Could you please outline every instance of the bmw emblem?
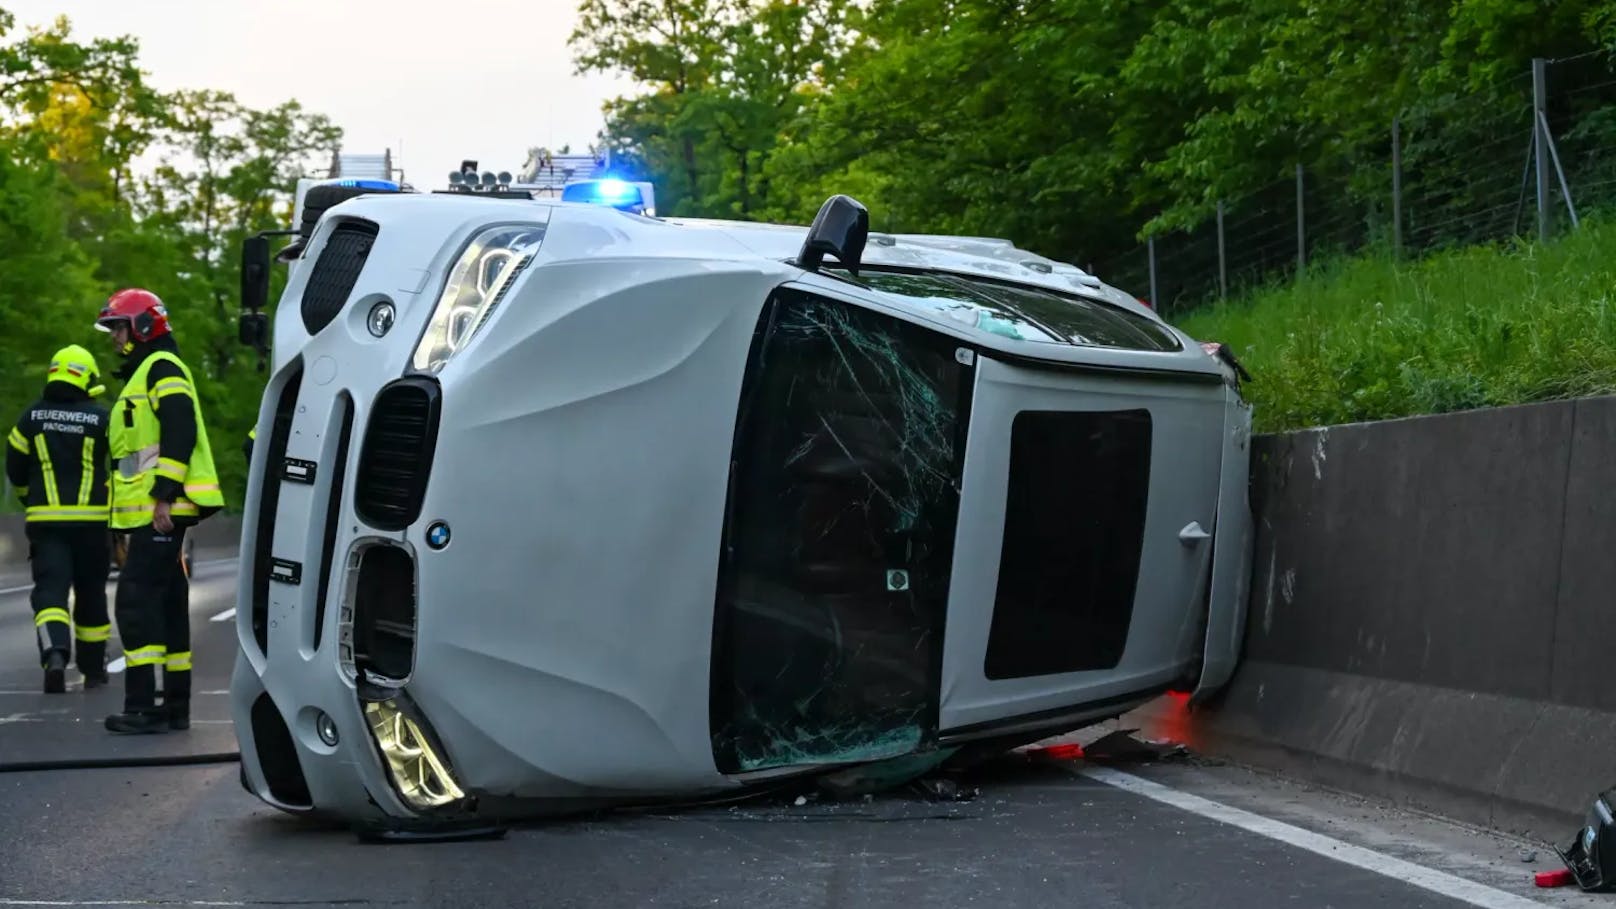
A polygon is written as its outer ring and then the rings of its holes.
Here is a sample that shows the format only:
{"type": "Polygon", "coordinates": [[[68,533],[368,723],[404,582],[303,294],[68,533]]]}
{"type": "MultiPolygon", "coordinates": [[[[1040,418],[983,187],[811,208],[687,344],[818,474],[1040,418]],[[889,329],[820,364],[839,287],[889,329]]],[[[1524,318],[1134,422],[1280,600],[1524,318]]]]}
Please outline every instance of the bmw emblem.
{"type": "Polygon", "coordinates": [[[446,522],[440,520],[433,522],[426,530],[426,540],[429,547],[435,550],[442,550],[449,544],[451,537],[450,529],[446,522]]]}

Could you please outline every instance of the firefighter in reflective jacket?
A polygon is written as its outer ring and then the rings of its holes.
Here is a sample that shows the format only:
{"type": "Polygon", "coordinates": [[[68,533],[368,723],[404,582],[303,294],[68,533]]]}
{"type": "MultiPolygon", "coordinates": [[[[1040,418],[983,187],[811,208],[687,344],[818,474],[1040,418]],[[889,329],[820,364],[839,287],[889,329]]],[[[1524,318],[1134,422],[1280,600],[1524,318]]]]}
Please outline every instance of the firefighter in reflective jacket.
{"type": "Polygon", "coordinates": [[[42,398],[25,411],[8,436],[5,473],[25,504],[27,536],[34,584],[31,599],[46,694],[65,692],[65,668],[72,655],[88,689],[106,684],[105,651],[111,633],[105,588],[108,572],[108,411],[91,399],[102,392],[95,360],[87,349],[74,344],[57,352],[50,361],[42,398]],[[73,615],[67,609],[70,588],[73,594],[73,615]]]}
{"type": "Polygon", "coordinates": [[[127,381],[110,414],[111,484],[110,527],[129,534],[128,556],[119,578],[114,610],[126,661],[124,711],[106,718],[105,727],[116,734],[156,733],[189,728],[192,657],[190,643],[188,581],[180,559],[185,531],[222,508],[223,503],[193,375],[178,355],[165,307],[156,295],[140,288],[114,292],[100,312],[96,327],[109,333],[124,362],[117,375],[127,381]],[[164,666],[163,705],[156,705],[156,667],[164,666]]]}

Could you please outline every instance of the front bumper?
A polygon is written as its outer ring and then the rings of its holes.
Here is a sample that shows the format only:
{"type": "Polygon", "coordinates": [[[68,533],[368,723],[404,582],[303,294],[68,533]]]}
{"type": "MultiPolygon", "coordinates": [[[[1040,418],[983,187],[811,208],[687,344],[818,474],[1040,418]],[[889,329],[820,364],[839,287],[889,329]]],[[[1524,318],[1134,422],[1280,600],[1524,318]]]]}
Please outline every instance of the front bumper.
{"type": "Polygon", "coordinates": [[[290,814],[374,823],[411,822],[419,819],[395,793],[374,743],[356,691],[332,669],[320,679],[285,680],[279,685],[267,685],[245,654],[238,653],[231,688],[231,709],[240,750],[243,787],[266,803],[290,814]],[[317,726],[323,713],[337,733],[335,746],[323,741],[317,726]]]}

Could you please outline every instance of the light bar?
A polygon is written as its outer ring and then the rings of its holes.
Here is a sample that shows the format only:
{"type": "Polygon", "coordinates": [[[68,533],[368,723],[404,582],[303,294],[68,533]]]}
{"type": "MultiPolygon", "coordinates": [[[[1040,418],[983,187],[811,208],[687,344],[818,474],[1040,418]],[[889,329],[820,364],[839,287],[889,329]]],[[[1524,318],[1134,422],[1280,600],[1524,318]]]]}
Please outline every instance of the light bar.
{"type": "Polygon", "coordinates": [[[387,180],[354,178],[346,178],[335,181],[328,185],[334,185],[346,187],[388,191],[398,191],[402,188],[399,183],[387,180]]]}
{"type": "Polygon", "coordinates": [[[612,207],[631,210],[644,207],[644,196],[639,186],[616,178],[606,178],[598,180],[583,181],[571,184],[563,188],[561,196],[562,201],[607,205],[612,207]]]}

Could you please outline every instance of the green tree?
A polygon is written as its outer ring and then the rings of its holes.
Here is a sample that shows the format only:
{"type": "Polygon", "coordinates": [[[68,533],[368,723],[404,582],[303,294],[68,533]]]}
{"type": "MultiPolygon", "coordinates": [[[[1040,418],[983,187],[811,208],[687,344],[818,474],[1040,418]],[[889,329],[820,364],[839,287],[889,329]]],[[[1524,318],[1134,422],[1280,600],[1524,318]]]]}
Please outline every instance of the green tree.
{"type": "Polygon", "coordinates": [[[238,506],[245,486],[236,446],[256,417],[263,377],[234,338],[240,244],[247,234],[289,222],[291,189],[340,141],[340,132],[329,120],[290,101],[266,111],[244,107],[228,94],[205,90],[159,93],[145,84],[138,65],[138,45],[131,38],[76,42],[64,17],[45,27],[20,32],[14,16],[0,8],[0,293],[0,314],[9,330],[0,335],[0,362],[8,375],[28,378],[0,386],[0,404],[11,414],[38,393],[44,359],[63,343],[83,343],[102,356],[104,370],[113,368],[115,357],[92,325],[98,304],[116,287],[145,286],[167,301],[181,342],[196,373],[229,504],[238,506]],[[155,151],[162,162],[147,173],[136,173],[136,159],[155,151]]]}
{"type": "MultiPolygon", "coordinates": [[[[238,344],[235,323],[242,240],[257,231],[280,228],[290,222],[291,193],[298,177],[308,173],[312,161],[329,157],[340,141],[340,131],[325,116],[306,112],[295,100],[264,112],[244,107],[229,94],[213,91],[186,91],[169,98],[162,139],[170,150],[143,186],[143,222],[158,227],[180,259],[180,269],[152,276],[150,285],[186,315],[177,326],[194,369],[212,377],[203,395],[215,439],[235,442],[243,438],[255,421],[264,378],[257,370],[257,356],[238,344]]],[[[238,497],[245,487],[240,459],[225,456],[219,464],[227,492],[238,497]]]]}
{"type": "MultiPolygon", "coordinates": [[[[888,0],[818,6],[811,0],[742,3],[584,0],[584,24],[573,38],[581,68],[627,72],[643,90],[609,105],[605,140],[670,183],[676,212],[802,221],[832,192],[851,191],[870,204],[877,228],[1000,235],[1056,256],[1087,262],[1131,249],[1145,233],[1199,225],[1220,200],[1241,197],[1287,178],[1298,163],[1307,169],[1315,197],[1337,205],[1319,216],[1369,218],[1388,193],[1388,136],[1393,118],[1403,117],[1411,162],[1430,173],[1462,163],[1488,127],[1483,121],[1514,96],[1531,56],[1566,56],[1616,41],[1616,5],[1610,0],[1462,0],[1449,6],[1394,0],[1356,6],[1301,0],[888,0]],[[824,20],[815,33],[799,27],[824,20]]],[[[1462,209],[1463,186],[1449,194],[1462,209]]]]}
{"type": "Polygon", "coordinates": [[[648,90],[646,96],[609,103],[605,111],[615,126],[609,148],[639,156],[657,177],[659,200],[665,198],[668,211],[682,213],[700,204],[704,162],[696,150],[701,141],[699,126],[685,115],[691,97],[715,84],[724,31],[738,20],[733,0],[582,0],[577,27],[570,37],[577,72],[622,71],[648,90]]]}

